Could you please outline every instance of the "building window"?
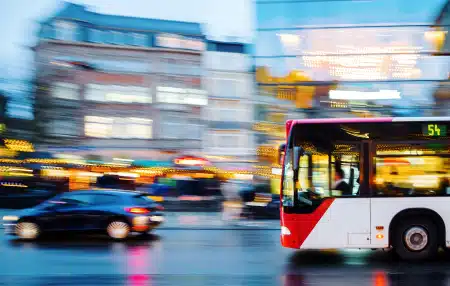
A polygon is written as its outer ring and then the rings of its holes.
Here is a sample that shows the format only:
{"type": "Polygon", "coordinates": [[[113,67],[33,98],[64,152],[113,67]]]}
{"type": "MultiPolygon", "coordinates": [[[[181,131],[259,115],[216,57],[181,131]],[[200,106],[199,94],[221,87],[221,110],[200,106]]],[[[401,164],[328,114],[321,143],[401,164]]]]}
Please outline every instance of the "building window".
{"type": "Polygon", "coordinates": [[[217,97],[228,98],[235,98],[244,97],[244,91],[242,87],[243,83],[242,81],[231,79],[214,78],[213,80],[212,78],[212,95],[217,97]]]}
{"type": "Polygon", "coordinates": [[[44,25],[42,29],[41,37],[43,38],[50,39],[48,38],[52,38],[54,37],[54,33],[53,28],[49,25],[44,25]]]}
{"type": "Polygon", "coordinates": [[[133,46],[134,44],[134,33],[126,33],[125,35],[124,33],[125,43],[127,45],[133,46]]]}
{"type": "Polygon", "coordinates": [[[197,89],[178,88],[172,87],[167,87],[157,86],[157,93],[156,98],[159,103],[183,104],[190,105],[207,105],[208,101],[207,95],[206,91],[197,89]]]}
{"type": "Polygon", "coordinates": [[[130,118],[112,117],[85,116],[85,135],[89,137],[106,138],[136,139],[152,139],[152,120],[145,118],[136,118],[128,117],[130,118]]]}
{"type": "Polygon", "coordinates": [[[57,136],[78,136],[78,125],[76,121],[72,120],[54,120],[49,123],[49,134],[57,136]]]}
{"type": "Polygon", "coordinates": [[[163,117],[161,125],[161,138],[178,139],[201,139],[201,135],[202,125],[194,121],[196,120],[190,120],[185,117],[187,116],[175,115],[168,115],[163,117]]]}
{"type": "Polygon", "coordinates": [[[77,39],[77,25],[74,23],[63,21],[57,21],[55,24],[56,35],[56,39],[66,41],[76,41],[77,39]]]}
{"type": "Polygon", "coordinates": [[[161,60],[162,66],[162,72],[164,73],[171,74],[186,75],[197,76],[201,76],[202,74],[202,70],[200,61],[185,60],[172,58],[164,58],[161,60]]]}
{"type": "Polygon", "coordinates": [[[211,134],[211,138],[212,148],[240,148],[244,147],[244,142],[245,136],[239,132],[234,133],[214,132],[211,134]]]}
{"type": "Polygon", "coordinates": [[[104,102],[134,103],[152,103],[152,98],[150,88],[145,87],[127,86],[110,85],[88,84],[85,91],[85,100],[104,102]]]}
{"type": "Polygon", "coordinates": [[[89,31],[88,38],[90,42],[97,43],[102,43],[103,39],[103,34],[104,32],[100,30],[94,29],[89,29],[89,31]]]}
{"type": "Polygon", "coordinates": [[[147,46],[148,44],[148,38],[146,34],[134,33],[132,33],[133,37],[133,41],[132,45],[137,46],[147,46]]]}
{"type": "Polygon", "coordinates": [[[71,83],[57,82],[52,87],[51,93],[53,97],[62,99],[75,100],[79,100],[79,95],[80,97],[79,90],[79,86],[71,83]]]}
{"type": "Polygon", "coordinates": [[[249,122],[251,119],[251,109],[246,107],[248,106],[238,101],[218,101],[216,100],[211,103],[209,107],[209,116],[210,120],[214,121],[243,122],[249,122]]]}
{"type": "Polygon", "coordinates": [[[116,31],[112,31],[113,40],[113,44],[121,45],[125,43],[124,39],[125,37],[125,35],[121,32],[116,31]]]}
{"type": "Polygon", "coordinates": [[[161,34],[156,36],[156,45],[160,47],[176,49],[185,49],[190,50],[203,51],[205,48],[205,44],[202,40],[184,37],[179,35],[165,34],[161,34]]]}

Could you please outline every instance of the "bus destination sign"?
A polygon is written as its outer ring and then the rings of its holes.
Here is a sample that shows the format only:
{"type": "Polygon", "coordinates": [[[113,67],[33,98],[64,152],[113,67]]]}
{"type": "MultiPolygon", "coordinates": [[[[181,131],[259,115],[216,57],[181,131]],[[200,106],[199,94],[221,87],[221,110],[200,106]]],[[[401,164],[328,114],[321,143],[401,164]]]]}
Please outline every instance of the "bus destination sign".
{"type": "Polygon", "coordinates": [[[446,137],[447,135],[447,126],[443,124],[424,124],[422,127],[422,129],[423,135],[427,136],[436,137],[446,137]]]}

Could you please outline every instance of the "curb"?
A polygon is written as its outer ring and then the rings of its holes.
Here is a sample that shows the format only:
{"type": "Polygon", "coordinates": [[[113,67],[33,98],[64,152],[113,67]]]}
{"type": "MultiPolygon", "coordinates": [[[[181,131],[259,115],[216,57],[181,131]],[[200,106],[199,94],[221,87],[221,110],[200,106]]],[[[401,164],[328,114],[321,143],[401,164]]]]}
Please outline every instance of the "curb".
{"type": "MultiPolygon", "coordinates": [[[[244,226],[238,226],[222,227],[218,227],[196,226],[192,227],[180,226],[174,226],[162,227],[163,226],[155,228],[155,230],[209,230],[223,231],[226,230],[264,230],[277,231],[281,230],[279,228],[269,227],[244,226]]],[[[4,229],[3,223],[1,226],[0,224],[0,229],[4,229]]]]}
{"type": "Polygon", "coordinates": [[[224,227],[220,228],[216,228],[210,227],[212,228],[204,227],[160,227],[155,229],[156,230],[205,230],[212,231],[210,230],[216,231],[220,231],[237,230],[241,231],[242,230],[262,230],[279,231],[279,228],[275,228],[255,227],[228,227],[230,228],[224,227]]]}

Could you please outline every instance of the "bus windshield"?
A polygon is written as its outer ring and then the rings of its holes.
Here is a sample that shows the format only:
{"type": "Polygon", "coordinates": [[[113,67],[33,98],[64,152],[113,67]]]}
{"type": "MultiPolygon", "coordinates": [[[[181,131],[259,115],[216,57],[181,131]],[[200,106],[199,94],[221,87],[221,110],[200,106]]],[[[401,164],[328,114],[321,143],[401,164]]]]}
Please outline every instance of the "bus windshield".
{"type": "Polygon", "coordinates": [[[285,209],[301,213],[313,211],[323,199],[330,197],[393,196],[413,196],[450,195],[449,180],[450,169],[449,138],[447,133],[448,122],[402,122],[364,123],[347,123],[297,124],[292,127],[289,143],[285,155],[282,190],[282,204],[285,209]],[[305,152],[299,159],[298,164],[294,163],[293,147],[301,146],[305,152]]]}

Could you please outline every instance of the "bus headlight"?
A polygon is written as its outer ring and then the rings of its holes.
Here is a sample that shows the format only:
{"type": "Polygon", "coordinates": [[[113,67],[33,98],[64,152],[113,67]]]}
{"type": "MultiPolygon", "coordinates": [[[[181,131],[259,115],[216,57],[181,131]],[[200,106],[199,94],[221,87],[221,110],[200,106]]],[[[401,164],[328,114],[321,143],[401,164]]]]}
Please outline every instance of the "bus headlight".
{"type": "Polygon", "coordinates": [[[291,235],[291,233],[289,229],[287,227],[283,226],[281,228],[281,235],[285,236],[290,235],[291,235]]]}

